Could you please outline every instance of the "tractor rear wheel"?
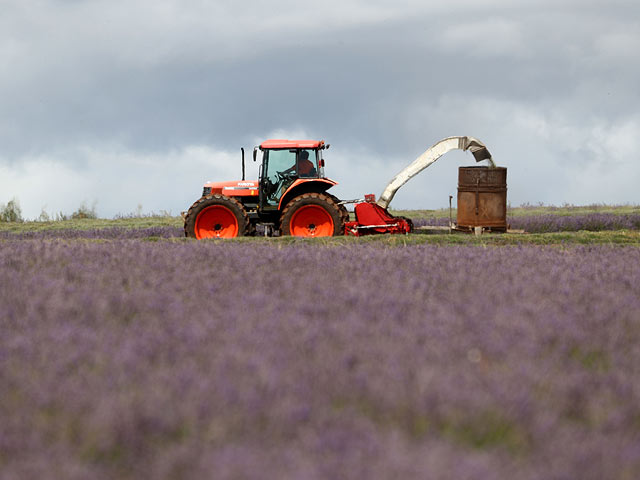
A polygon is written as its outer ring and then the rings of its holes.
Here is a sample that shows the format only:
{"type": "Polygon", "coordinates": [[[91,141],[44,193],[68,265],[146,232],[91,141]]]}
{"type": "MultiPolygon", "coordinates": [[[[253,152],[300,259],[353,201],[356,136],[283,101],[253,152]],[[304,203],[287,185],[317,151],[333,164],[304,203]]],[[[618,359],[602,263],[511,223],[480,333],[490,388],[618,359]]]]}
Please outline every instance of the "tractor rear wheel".
{"type": "Polygon", "coordinates": [[[247,235],[250,227],[248,216],[242,204],[233,198],[218,194],[204,196],[195,202],[189,209],[185,218],[184,228],[185,236],[198,239],[209,238],[230,238],[247,235]]]}
{"type": "Polygon", "coordinates": [[[344,222],[343,213],[338,205],[329,195],[317,193],[308,193],[299,196],[290,201],[283,210],[281,217],[281,231],[283,235],[306,237],[318,237],[342,235],[344,231],[344,222]]]}
{"type": "Polygon", "coordinates": [[[338,206],[340,210],[343,222],[345,223],[350,221],[350,216],[349,212],[343,203],[342,205],[340,199],[335,196],[328,193],[325,193],[325,195],[329,196],[338,206]]]}

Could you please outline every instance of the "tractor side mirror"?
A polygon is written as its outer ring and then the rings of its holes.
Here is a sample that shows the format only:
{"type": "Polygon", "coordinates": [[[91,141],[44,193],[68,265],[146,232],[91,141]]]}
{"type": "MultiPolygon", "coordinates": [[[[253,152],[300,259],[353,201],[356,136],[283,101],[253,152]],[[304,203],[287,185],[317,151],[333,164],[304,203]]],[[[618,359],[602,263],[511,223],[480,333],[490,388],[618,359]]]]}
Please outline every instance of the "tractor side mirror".
{"type": "Polygon", "coordinates": [[[257,148],[259,147],[254,147],[253,152],[253,161],[256,162],[257,156],[257,148]]]}
{"type": "Polygon", "coordinates": [[[324,168],[325,164],[325,162],[323,158],[321,158],[320,161],[320,167],[323,168],[324,168]]]}

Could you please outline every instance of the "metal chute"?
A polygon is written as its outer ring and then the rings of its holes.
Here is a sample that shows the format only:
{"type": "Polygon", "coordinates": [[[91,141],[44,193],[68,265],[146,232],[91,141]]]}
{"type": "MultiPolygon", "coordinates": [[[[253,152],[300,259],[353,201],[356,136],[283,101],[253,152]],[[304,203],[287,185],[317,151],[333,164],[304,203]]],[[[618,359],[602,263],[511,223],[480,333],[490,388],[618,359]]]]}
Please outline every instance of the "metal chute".
{"type": "Polygon", "coordinates": [[[387,186],[376,203],[384,209],[387,209],[397,190],[413,177],[432,164],[443,155],[448,152],[455,149],[468,150],[472,153],[476,161],[488,160],[491,166],[495,167],[492,157],[485,145],[480,141],[473,137],[465,136],[458,136],[456,137],[448,137],[438,142],[428,149],[421,155],[392,179],[387,186]]]}

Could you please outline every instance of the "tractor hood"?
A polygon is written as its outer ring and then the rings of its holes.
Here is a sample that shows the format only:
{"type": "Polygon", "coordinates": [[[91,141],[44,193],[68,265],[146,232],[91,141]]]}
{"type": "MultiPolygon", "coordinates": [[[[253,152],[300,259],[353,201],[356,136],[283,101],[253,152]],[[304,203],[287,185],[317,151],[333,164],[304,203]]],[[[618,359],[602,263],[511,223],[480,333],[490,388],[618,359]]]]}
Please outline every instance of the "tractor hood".
{"type": "Polygon", "coordinates": [[[203,194],[222,194],[228,196],[258,196],[259,181],[238,181],[216,182],[209,182],[205,183],[203,192],[207,192],[203,194]]]}

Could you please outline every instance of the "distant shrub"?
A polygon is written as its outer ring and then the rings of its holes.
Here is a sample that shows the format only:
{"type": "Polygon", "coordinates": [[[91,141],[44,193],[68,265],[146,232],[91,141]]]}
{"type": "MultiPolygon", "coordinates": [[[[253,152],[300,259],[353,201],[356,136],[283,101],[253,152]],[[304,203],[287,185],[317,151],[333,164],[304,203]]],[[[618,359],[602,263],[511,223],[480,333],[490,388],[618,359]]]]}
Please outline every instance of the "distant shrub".
{"type": "Polygon", "coordinates": [[[143,218],[166,217],[171,217],[172,215],[171,211],[161,210],[158,212],[153,211],[146,213],[143,212],[143,206],[139,203],[135,212],[125,213],[118,213],[112,218],[117,219],[139,219],[143,218]]]}
{"type": "Polygon", "coordinates": [[[0,222],[21,222],[23,221],[21,209],[17,200],[18,199],[12,199],[5,205],[0,208],[0,222]]]}
{"type": "Polygon", "coordinates": [[[95,203],[89,208],[84,201],[77,210],[71,214],[71,219],[96,219],[97,217],[96,207],[95,203]]]}
{"type": "Polygon", "coordinates": [[[50,222],[51,220],[51,218],[47,211],[46,213],[45,207],[43,207],[40,214],[37,219],[37,221],[42,222],[50,222]]]}

